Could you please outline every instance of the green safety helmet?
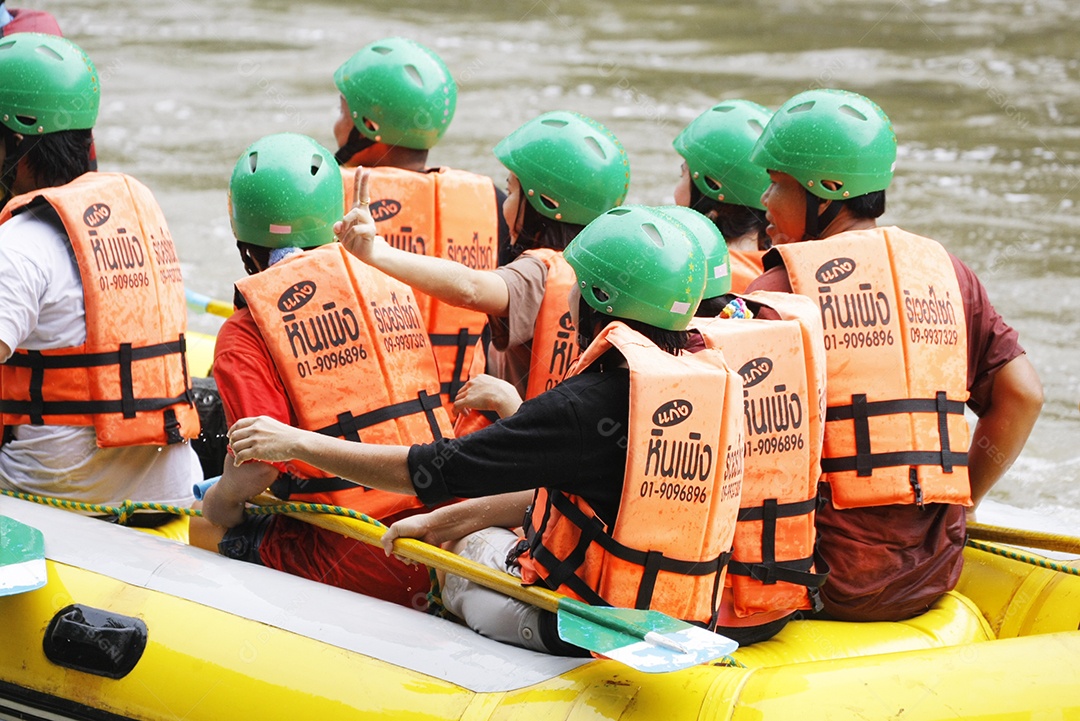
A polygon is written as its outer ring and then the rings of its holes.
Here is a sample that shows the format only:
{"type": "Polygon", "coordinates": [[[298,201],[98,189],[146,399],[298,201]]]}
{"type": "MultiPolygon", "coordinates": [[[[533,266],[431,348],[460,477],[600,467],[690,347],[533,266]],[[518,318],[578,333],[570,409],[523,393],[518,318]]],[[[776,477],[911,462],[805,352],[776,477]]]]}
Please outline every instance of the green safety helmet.
{"type": "Polygon", "coordinates": [[[572,224],[586,225],[606,211],[622,204],[626,196],[630,174],[628,157],[622,145],[610,130],[597,121],[575,112],[556,111],[545,113],[524,124],[497,144],[493,151],[501,163],[518,178],[524,195],[535,210],[545,217],[572,224]]]}
{"type": "Polygon", "coordinates": [[[229,185],[229,209],[232,228],[237,240],[254,245],[272,248],[294,247],[307,248],[323,245],[334,241],[333,224],[343,216],[344,194],[339,166],[332,153],[308,136],[292,133],[283,133],[264,137],[247,148],[237,161],[229,185]]]}
{"type": "Polygon", "coordinates": [[[692,238],[686,226],[657,209],[645,206],[624,206],[607,211],[586,226],[564,250],[563,256],[574,270],[582,296],[593,309],[607,315],[640,321],[658,328],[679,331],[686,329],[702,299],[706,277],[706,264],[703,250],[692,238]]]}
{"type": "Polygon", "coordinates": [[[716,224],[706,216],[693,209],[681,206],[672,205],[659,207],[656,209],[685,226],[691,237],[695,239],[703,251],[706,263],[706,283],[703,297],[707,299],[725,295],[731,291],[731,274],[729,253],[726,241],[716,224]]]}
{"type": "Polygon", "coordinates": [[[766,170],[750,161],[750,154],[772,114],[768,109],[754,102],[743,100],[732,100],[717,104],[696,118],[673,140],[673,146],[686,162],[693,183],[705,196],[721,202],[764,209],[760,199],[770,183],[766,170]]]}
{"type": "Polygon", "coordinates": [[[434,52],[414,41],[395,37],[374,42],[361,49],[337,69],[334,76],[335,83],[347,103],[355,125],[361,135],[376,142],[416,149],[430,149],[439,141],[449,126],[456,108],[457,86],[446,65],[434,52]]]}
{"type": "Polygon", "coordinates": [[[827,200],[844,199],[886,189],[892,180],[896,157],[896,138],[890,121],[878,105],[862,95],[844,90],[820,89],[803,92],[786,101],[775,113],[756,144],[751,159],[761,167],[791,175],[812,195],[827,200]],[[835,190],[830,190],[822,181],[836,181],[842,185],[835,190]]]}
{"type": "Polygon", "coordinates": [[[65,38],[39,33],[17,33],[0,39],[0,122],[9,129],[28,136],[78,129],[92,129],[96,121],[100,103],[100,83],[94,64],[81,48],[65,38]]]}

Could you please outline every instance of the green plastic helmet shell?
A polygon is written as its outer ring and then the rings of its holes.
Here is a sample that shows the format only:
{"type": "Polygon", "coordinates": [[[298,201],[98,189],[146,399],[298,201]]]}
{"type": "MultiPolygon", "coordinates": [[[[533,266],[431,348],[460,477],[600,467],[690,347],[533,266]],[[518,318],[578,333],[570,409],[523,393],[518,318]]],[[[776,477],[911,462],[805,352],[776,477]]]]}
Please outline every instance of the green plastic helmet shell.
{"type": "Polygon", "coordinates": [[[659,206],[657,210],[669,216],[674,220],[684,225],[691,236],[700,246],[704,254],[707,268],[705,288],[703,298],[707,299],[725,295],[731,291],[731,274],[729,253],[726,241],[716,224],[706,216],[693,209],[681,206],[659,206]]]}
{"type": "Polygon", "coordinates": [[[621,204],[625,200],[630,178],[629,162],[625,149],[612,132],[599,122],[574,112],[556,111],[546,113],[524,124],[497,144],[493,151],[500,162],[518,178],[524,195],[535,210],[545,217],[572,224],[586,225],[606,211],[621,204]]]}
{"type": "Polygon", "coordinates": [[[239,241],[269,248],[299,247],[308,248],[334,242],[333,224],[343,217],[344,194],[339,167],[331,152],[309,137],[291,132],[263,137],[247,148],[237,161],[229,184],[229,212],[234,235],[239,241]]]}
{"type": "Polygon", "coordinates": [[[602,214],[583,229],[564,251],[564,257],[574,270],[582,296],[592,308],[606,315],[639,321],[663,329],[681,331],[687,328],[703,296],[707,269],[703,251],[685,226],[659,210],[645,206],[622,206],[602,214]]]}
{"type": "Polygon", "coordinates": [[[94,64],[81,48],[65,38],[39,33],[17,33],[0,39],[0,120],[7,128],[24,135],[39,135],[69,130],[94,128],[100,103],[100,83],[94,64]]]}
{"type": "Polygon", "coordinates": [[[892,181],[896,157],[896,137],[889,119],[878,105],[864,96],[844,90],[820,89],[803,92],[786,101],[771,119],[754,148],[752,160],[761,167],[791,175],[810,193],[822,199],[844,199],[886,189],[892,181]],[[831,190],[826,184],[827,180],[839,183],[840,187],[831,190]]]}
{"type": "Polygon", "coordinates": [[[363,136],[376,142],[416,149],[429,149],[436,145],[448,128],[456,110],[457,86],[447,67],[440,57],[424,46],[404,38],[388,38],[367,45],[339,67],[334,76],[335,83],[347,103],[356,127],[363,136]]]}
{"type": "Polygon", "coordinates": [[[760,199],[770,183],[766,170],[750,161],[751,152],[772,114],[767,108],[747,100],[731,100],[719,103],[697,117],[673,140],[673,146],[686,162],[693,182],[704,195],[720,202],[764,209],[760,199]]]}

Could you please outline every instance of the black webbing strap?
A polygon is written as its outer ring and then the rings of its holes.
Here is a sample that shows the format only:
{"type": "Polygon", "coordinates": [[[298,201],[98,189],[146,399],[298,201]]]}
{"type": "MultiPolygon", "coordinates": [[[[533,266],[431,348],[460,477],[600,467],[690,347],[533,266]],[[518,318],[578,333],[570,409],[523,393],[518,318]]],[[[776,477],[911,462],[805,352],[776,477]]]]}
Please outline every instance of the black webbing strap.
{"type": "Polygon", "coordinates": [[[289,473],[281,473],[270,486],[270,490],[276,497],[286,501],[296,494],[311,494],[335,492],[355,488],[369,490],[364,486],[337,477],[305,479],[297,477],[289,473]]]}
{"type": "MultiPolygon", "coordinates": [[[[98,415],[124,412],[126,406],[122,400],[95,401],[41,401],[40,397],[26,401],[0,400],[0,412],[8,414],[29,415],[32,425],[43,425],[42,416],[65,415],[98,415]]],[[[138,398],[134,400],[133,407],[136,412],[146,412],[155,411],[188,401],[187,391],[175,397],[167,398],[138,398]]]]}
{"type": "Polygon", "coordinates": [[[132,345],[128,343],[122,343],[119,351],[120,361],[119,365],[120,377],[121,403],[123,418],[135,418],[133,381],[132,374],[132,345]]]}
{"type": "Polygon", "coordinates": [[[468,348],[474,345],[480,339],[482,335],[470,334],[468,328],[460,328],[456,334],[430,334],[429,338],[433,346],[455,346],[456,350],[453,370],[451,380],[443,383],[440,390],[442,394],[447,395],[449,399],[453,400],[466,380],[464,376],[465,370],[465,359],[468,348]]]}
{"type": "MultiPolygon", "coordinates": [[[[791,503],[775,503],[775,518],[783,518],[799,516],[808,514],[816,510],[819,504],[819,500],[817,496],[804,501],[791,503]]],[[[738,522],[764,520],[766,514],[762,505],[748,508],[740,508],[738,515],[738,522]]]]}
{"type": "Polygon", "coordinates": [[[702,576],[720,573],[731,557],[731,551],[722,553],[713,559],[700,561],[689,561],[667,557],[657,551],[643,551],[622,545],[604,530],[604,524],[594,516],[590,518],[563,493],[551,490],[549,494],[549,503],[581,531],[579,541],[566,559],[559,559],[541,544],[542,534],[536,534],[532,539],[531,555],[549,570],[548,582],[554,589],[564,584],[585,598],[572,581],[584,583],[575,573],[584,561],[589,545],[595,542],[606,552],[622,560],[642,567],[643,572],[636,599],[636,608],[648,609],[659,571],[689,576],[702,576]]]}
{"type": "Polygon", "coordinates": [[[774,561],[770,564],[760,563],[749,563],[732,560],[729,565],[729,573],[740,576],[747,576],[768,585],[781,581],[811,588],[818,588],[824,584],[828,574],[810,572],[815,560],[813,555],[807,558],[778,562],[774,561]]]}
{"type": "Polygon", "coordinates": [[[761,506],[740,509],[738,517],[739,522],[762,520],[762,562],[748,563],[733,560],[729,567],[729,572],[738,575],[749,576],[767,585],[782,581],[808,586],[817,587],[824,583],[825,575],[806,573],[813,564],[813,558],[779,562],[775,558],[776,522],[778,518],[787,518],[810,514],[815,511],[820,501],[816,496],[804,501],[780,504],[776,499],[766,499],[761,506]]]}
{"type": "MultiPolygon", "coordinates": [[[[57,355],[44,355],[39,351],[32,351],[15,353],[7,360],[6,365],[16,367],[40,368],[45,370],[73,368],[89,368],[121,364],[121,350],[107,352],[57,355]]],[[[148,346],[132,347],[129,354],[132,362],[176,354],[183,354],[186,350],[186,340],[182,337],[177,340],[148,346]]]]}
{"type": "Polygon", "coordinates": [[[967,466],[968,453],[952,453],[948,427],[948,415],[964,415],[964,402],[948,400],[945,391],[938,391],[934,398],[916,399],[904,399],[868,402],[865,394],[853,394],[851,405],[831,406],[826,410],[826,422],[853,420],[856,450],[855,456],[822,459],[822,471],[828,473],[854,470],[859,477],[871,476],[873,469],[893,466],[938,465],[947,473],[951,473],[954,466],[967,466]],[[903,413],[933,413],[937,416],[940,447],[939,451],[909,451],[875,454],[871,452],[869,426],[869,418],[903,413]]]}
{"type": "Polygon", "coordinates": [[[386,421],[417,413],[424,413],[428,421],[434,440],[441,440],[442,436],[433,410],[442,406],[439,396],[432,396],[422,389],[416,399],[401,402],[370,411],[357,416],[348,411],[337,414],[337,422],[316,430],[315,432],[356,442],[362,442],[358,431],[386,421]]]}

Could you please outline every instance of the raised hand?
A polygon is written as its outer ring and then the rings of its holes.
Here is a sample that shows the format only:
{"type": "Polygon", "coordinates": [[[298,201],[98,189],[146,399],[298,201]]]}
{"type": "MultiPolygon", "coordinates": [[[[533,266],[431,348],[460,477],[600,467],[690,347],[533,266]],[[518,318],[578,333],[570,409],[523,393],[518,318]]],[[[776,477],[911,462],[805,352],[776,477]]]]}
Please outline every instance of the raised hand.
{"type": "Polygon", "coordinates": [[[346,250],[363,261],[369,262],[375,243],[378,238],[375,223],[369,209],[370,197],[369,193],[370,171],[358,166],[355,172],[353,207],[343,218],[334,225],[334,232],[339,241],[344,245],[346,250]]]}
{"type": "Polygon", "coordinates": [[[502,418],[512,415],[523,402],[515,386],[504,380],[486,374],[482,374],[471,378],[462,386],[454,400],[454,409],[456,413],[462,413],[469,409],[494,411],[502,418]]]}

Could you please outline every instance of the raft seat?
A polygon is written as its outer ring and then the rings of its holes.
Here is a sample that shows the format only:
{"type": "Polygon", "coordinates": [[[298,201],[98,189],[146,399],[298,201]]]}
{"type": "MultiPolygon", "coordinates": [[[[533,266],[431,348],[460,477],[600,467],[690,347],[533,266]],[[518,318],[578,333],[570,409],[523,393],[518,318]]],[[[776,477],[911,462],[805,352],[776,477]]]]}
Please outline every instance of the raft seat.
{"type": "Polygon", "coordinates": [[[849,658],[916,650],[923,650],[991,640],[995,638],[993,631],[975,603],[954,590],[943,596],[925,614],[900,622],[849,622],[814,620],[794,620],[772,639],[739,649],[731,656],[749,668],[762,668],[809,662],[849,658]]]}

